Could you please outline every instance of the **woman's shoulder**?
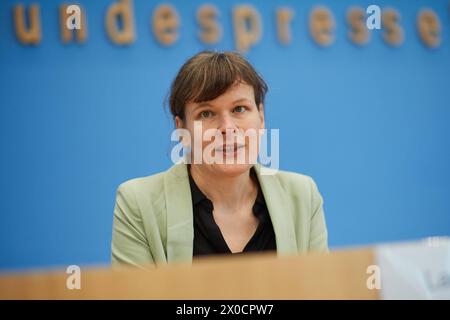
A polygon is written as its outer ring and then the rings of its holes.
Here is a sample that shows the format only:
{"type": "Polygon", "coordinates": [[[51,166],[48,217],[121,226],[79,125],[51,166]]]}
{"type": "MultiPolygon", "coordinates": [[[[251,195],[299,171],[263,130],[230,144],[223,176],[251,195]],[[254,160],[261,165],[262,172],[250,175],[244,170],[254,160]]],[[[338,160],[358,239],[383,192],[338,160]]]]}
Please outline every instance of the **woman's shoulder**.
{"type": "Polygon", "coordinates": [[[272,177],[277,180],[280,184],[286,191],[290,191],[306,193],[317,190],[317,186],[313,178],[306,174],[297,172],[282,170],[277,170],[265,167],[261,165],[259,169],[260,171],[260,176],[264,179],[265,176],[272,177]]]}
{"type": "Polygon", "coordinates": [[[125,181],[120,184],[117,188],[118,192],[126,193],[143,194],[152,195],[150,194],[160,193],[163,189],[163,184],[165,171],[159,172],[151,175],[133,178],[125,181]]]}
{"type": "Polygon", "coordinates": [[[126,181],[120,184],[117,189],[117,192],[126,196],[134,195],[138,199],[140,198],[154,200],[164,195],[164,191],[166,186],[178,185],[183,182],[188,186],[188,177],[186,165],[177,163],[178,164],[173,165],[164,171],[157,172],[151,175],[133,178],[126,181]]]}

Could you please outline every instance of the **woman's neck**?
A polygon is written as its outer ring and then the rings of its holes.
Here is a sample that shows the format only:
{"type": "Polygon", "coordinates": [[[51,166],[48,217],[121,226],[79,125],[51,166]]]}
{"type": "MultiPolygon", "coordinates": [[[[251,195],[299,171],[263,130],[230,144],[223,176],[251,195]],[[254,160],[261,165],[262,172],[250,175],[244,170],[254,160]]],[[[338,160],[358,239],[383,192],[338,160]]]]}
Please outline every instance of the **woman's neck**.
{"type": "Polygon", "coordinates": [[[189,168],[191,175],[198,187],[214,205],[231,209],[238,209],[245,203],[249,201],[253,202],[255,201],[258,189],[256,182],[252,178],[249,170],[240,175],[233,177],[221,176],[217,176],[207,171],[202,169],[195,165],[190,165],[189,168]]]}

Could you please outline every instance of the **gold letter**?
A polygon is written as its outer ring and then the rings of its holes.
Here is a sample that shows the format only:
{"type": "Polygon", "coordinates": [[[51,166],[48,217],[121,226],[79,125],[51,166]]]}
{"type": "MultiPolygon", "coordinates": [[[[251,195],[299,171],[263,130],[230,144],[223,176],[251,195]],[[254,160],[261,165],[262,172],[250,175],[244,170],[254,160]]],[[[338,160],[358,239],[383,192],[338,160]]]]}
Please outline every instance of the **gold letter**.
{"type": "Polygon", "coordinates": [[[385,9],[382,14],[382,25],[386,32],[382,35],[385,42],[392,46],[400,46],[403,41],[403,31],[401,27],[398,23],[400,19],[400,15],[396,10],[392,9],[385,9]]]}
{"type": "Polygon", "coordinates": [[[221,29],[219,25],[216,20],[218,16],[218,12],[215,6],[211,5],[204,5],[198,9],[197,14],[197,18],[198,22],[202,29],[199,33],[199,36],[202,42],[209,44],[217,43],[220,39],[221,35],[221,29]]]}
{"type": "Polygon", "coordinates": [[[369,33],[365,21],[365,13],[363,9],[359,7],[354,7],[349,10],[347,16],[347,21],[350,27],[348,34],[349,37],[352,42],[359,45],[363,45],[367,43],[369,38],[369,33]]]}
{"type": "Polygon", "coordinates": [[[280,43],[287,45],[291,42],[291,34],[290,23],[294,15],[294,12],[289,8],[282,8],[278,9],[276,14],[277,22],[278,40],[279,38],[280,43]]]}
{"type": "Polygon", "coordinates": [[[175,8],[167,4],[163,4],[158,7],[155,11],[153,15],[153,32],[158,41],[162,44],[167,46],[175,43],[178,38],[178,28],[180,24],[179,18],[175,8]]]}
{"type": "Polygon", "coordinates": [[[75,33],[77,42],[81,43],[85,42],[87,38],[87,30],[86,26],[85,15],[81,9],[80,13],[80,17],[81,17],[80,21],[79,29],[70,30],[67,26],[67,21],[70,16],[67,12],[68,5],[63,3],[60,7],[60,21],[61,39],[63,43],[69,43],[73,38],[73,34],[75,33]]]}
{"type": "Polygon", "coordinates": [[[233,17],[234,32],[235,38],[235,43],[237,51],[244,53],[248,51],[252,45],[256,44],[259,40],[262,34],[261,29],[262,29],[260,16],[257,10],[253,7],[249,5],[241,5],[234,8],[233,17]]]}
{"type": "Polygon", "coordinates": [[[417,21],[417,25],[420,37],[426,46],[433,48],[440,46],[441,39],[440,35],[441,31],[441,27],[439,19],[435,12],[430,9],[425,9],[420,11],[417,21]]]}
{"type": "Polygon", "coordinates": [[[325,7],[320,6],[315,8],[314,8],[310,16],[310,20],[309,25],[312,38],[316,41],[316,43],[322,46],[327,46],[331,44],[334,40],[334,32],[335,24],[333,16],[331,12],[325,7]]]}
{"type": "Polygon", "coordinates": [[[135,39],[134,28],[134,21],[132,9],[132,0],[120,0],[119,2],[112,4],[109,8],[107,12],[106,19],[105,23],[107,32],[112,42],[120,45],[124,45],[132,43],[135,39]],[[119,30],[117,23],[117,19],[121,19],[122,23],[122,30],[119,30]]]}
{"type": "Polygon", "coordinates": [[[24,45],[31,44],[39,44],[41,40],[41,33],[40,10],[38,4],[34,4],[30,6],[29,11],[29,26],[27,30],[24,14],[25,9],[23,5],[21,4],[15,6],[14,11],[14,22],[17,39],[24,45]]]}

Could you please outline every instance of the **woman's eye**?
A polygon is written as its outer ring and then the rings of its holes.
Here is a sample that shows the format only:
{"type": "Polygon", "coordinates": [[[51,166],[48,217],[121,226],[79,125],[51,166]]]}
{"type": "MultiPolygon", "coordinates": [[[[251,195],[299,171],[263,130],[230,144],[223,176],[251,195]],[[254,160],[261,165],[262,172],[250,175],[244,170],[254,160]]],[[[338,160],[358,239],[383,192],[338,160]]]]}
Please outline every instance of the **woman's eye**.
{"type": "Polygon", "coordinates": [[[211,116],[211,112],[209,111],[201,111],[199,115],[201,119],[202,118],[207,118],[211,116]]]}
{"type": "Polygon", "coordinates": [[[246,108],[243,106],[238,106],[234,108],[233,112],[240,113],[242,113],[246,111],[246,108]]]}

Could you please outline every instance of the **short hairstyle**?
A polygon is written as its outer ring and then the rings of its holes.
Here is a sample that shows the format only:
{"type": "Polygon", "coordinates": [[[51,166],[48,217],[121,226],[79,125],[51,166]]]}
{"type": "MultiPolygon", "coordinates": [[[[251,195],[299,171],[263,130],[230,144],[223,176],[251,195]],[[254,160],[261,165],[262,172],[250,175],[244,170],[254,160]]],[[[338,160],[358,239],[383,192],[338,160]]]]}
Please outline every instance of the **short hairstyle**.
{"type": "Polygon", "coordinates": [[[213,100],[224,93],[237,82],[242,82],[253,87],[256,106],[259,108],[260,103],[264,103],[264,99],[268,89],[267,84],[248,61],[238,53],[232,52],[220,52],[204,51],[195,55],[185,62],[180,69],[171,86],[169,98],[170,111],[174,119],[177,115],[183,121],[185,116],[185,107],[188,102],[203,102],[213,100]]]}

